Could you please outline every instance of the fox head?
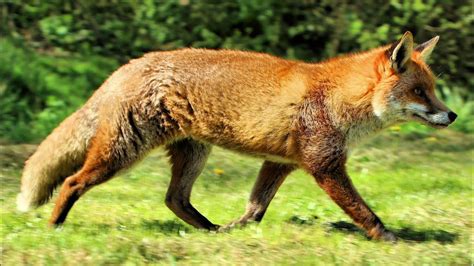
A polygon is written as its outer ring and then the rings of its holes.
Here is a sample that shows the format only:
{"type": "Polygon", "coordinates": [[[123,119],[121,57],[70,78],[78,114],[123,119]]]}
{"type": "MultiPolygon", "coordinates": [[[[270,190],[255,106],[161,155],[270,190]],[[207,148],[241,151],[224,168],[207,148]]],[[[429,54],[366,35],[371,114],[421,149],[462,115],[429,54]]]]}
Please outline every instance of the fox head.
{"type": "Polygon", "coordinates": [[[426,42],[414,47],[412,33],[406,32],[397,42],[383,50],[384,55],[379,66],[382,70],[379,86],[375,91],[372,103],[374,113],[381,118],[389,118],[398,122],[411,121],[418,121],[429,126],[439,128],[446,127],[456,119],[457,115],[442,103],[435,95],[435,77],[426,62],[440,38],[437,36],[426,42]]]}

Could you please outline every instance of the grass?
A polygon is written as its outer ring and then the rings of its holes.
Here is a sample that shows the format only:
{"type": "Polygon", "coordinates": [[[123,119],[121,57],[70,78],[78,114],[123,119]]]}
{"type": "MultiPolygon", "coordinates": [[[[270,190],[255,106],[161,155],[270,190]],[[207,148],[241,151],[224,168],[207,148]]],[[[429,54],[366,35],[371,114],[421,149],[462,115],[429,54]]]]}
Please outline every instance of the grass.
{"type": "MultiPolygon", "coordinates": [[[[349,162],[349,171],[358,190],[387,226],[395,232],[401,240],[396,244],[368,240],[363,233],[354,226],[349,219],[317,186],[310,176],[299,170],[289,176],[276,196],[261,224],[217,234],[194,229],[177,218],[164,204],[164,197],[169,180],[169,169],[163,151],[157,150],[132,169],[121,174],[111,181],[88,192],[73,208],[64,227],[58,230],[47,229],[46,224],[54,204],[50,203],[35,211],[25,214],[16,213],[14,203],[20,180],[20,169],[17,156],[26,154],[12,146],[1,146],[1,213],[2,265],[39,264],[91,265],[102,264],[301,264],[348,264],[377,265],[389,264],[418,265],[423,264],[468,265],[473,263],[473,206],[472,183],[474,145],[472,136],[448,130],[419,134],[401,134],[392,129],[354,151],[349,162]]],[[[241,215],[260,165],[259,160],[215,148],[203,173],[194,187],[193,204],[214,223],[224,224],[241,215]]]]}

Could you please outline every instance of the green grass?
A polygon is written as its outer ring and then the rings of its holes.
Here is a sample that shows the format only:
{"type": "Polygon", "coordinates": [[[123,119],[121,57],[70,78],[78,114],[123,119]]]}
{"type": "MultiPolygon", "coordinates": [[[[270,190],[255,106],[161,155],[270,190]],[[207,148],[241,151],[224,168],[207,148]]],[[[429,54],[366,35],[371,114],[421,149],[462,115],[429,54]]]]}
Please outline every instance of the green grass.
{"type": "MultiPolygon", "coordinates": [[[[0,172],[1,184],[1,213],[2,265],[37,264],[95,265],[100,264],[295,264],[360,264],[365,265],[412,264],[470,265],[473,261],[473,204],[472,183],[474,142],[473,136],[446,130],[420,134],[400,134],[394,129],[353,151],[349,164],[349,171],[357,188],[378,215],[402,240],[395,244],[368,240],[363,233],[355,228],[348,217],[333,203],[307,174],[299,170],[289,176],[277,194],[261,224],[217,234],[194,229],[178,219],[164,204],[164,197],[169,180],[169,169],[163,151],[157,150],[132,169],[121,174],[109,182],[93,189],[77,202],[63,228],[59,230],[47,229],[46,224],[53,206],[52,202],[31,213],[21,214],[15,211],[15,197],[19,187],[20,169],[13,156],[0,146],[6,156],[0,172]]],[[[193,204],[214,223],[224,224],[241,215],[261,162],[258,160],[215,148],[205,170],[194,187],[193,204]]]]}

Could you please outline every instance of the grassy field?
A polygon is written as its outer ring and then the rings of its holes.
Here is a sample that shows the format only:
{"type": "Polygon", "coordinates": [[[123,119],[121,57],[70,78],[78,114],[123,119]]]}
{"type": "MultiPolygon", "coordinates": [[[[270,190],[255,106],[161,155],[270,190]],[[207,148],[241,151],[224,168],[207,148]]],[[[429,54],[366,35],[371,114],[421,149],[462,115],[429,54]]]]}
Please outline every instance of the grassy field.
{"type": "MultiPolygon", "coordinates": [[[[389,264],[418,265],[422,264],[469,265],[473,263],[473,153],[474,149],[473,136],[446,130],[425,134],[400,134],[394,130],[387,132],[354,151],[349,162],[349,171],[357,188],[384,223],[402,239],[396,244],[368,240],[363,233],[355,228],[348,217],[333,203],[306,173],[298,171],[289,176],[273,201],[262,223],[226,233],[211,233],[194,229],[180,221],[164,204],[164,198],[169,179],[169,169],[163,152],[159,150],[152,153],[138,165],[107,183],[90,190],[73,208],[64,227],[58,230],[47,229],[46,224],[53,206],[52,202],[31,213],[21,214],[16,212],[14,204],[20,181],[20,162],[30,148],[26,146],[1,146],[0,194],[1,212],[2,265],[39,264],[93,265],[98,264],[303,264],[348,264],[377,265],[389,264]]],[[[224,224],[241,215],[261,161],[215,148],[204,171],[193,190],[193,204],[214,223],[224,224]]]]}

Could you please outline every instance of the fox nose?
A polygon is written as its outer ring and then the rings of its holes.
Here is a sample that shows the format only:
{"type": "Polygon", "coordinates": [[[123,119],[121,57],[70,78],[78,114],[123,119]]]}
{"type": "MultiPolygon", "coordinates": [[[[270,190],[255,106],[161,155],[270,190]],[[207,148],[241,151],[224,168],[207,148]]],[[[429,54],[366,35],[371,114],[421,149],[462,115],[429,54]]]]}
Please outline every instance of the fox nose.
{"type": "Polygon", "coordinates": [[[448,117],[451,123],[455,121],[457,117],[457,114],[451,111],[448,113],[448,117]]]}

